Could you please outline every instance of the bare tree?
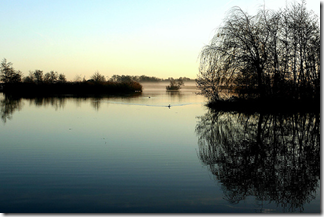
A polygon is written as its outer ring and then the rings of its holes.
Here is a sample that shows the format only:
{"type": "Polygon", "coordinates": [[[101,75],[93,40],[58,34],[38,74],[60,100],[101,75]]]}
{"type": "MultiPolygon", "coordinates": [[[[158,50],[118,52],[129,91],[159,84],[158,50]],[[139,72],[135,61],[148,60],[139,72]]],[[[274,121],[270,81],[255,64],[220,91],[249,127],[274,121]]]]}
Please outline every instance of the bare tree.
{"type": "Polygon", "coordinates": [[[170,85],[166,86],[166,89],[169,90],[179,90],[184,84],[183,80],[181,78],[177,79],[175,79],[171,77],[170,79],[169,77],[170,83],[170,85]]]}
{"type": "Polygon", "coordinates": [[[43,73],[44,72],[40,70],[36,70],[33,72],[34,82],[38,84],[43,82],[44,80],[43,73]]]}
{"type": "Polygon", "coordinates": [[[223,26],[219,28],[217,33],[212,40],[211,45],[204,47],[201,56],[201,69],[200,74],[208,73],[215,74],[210,77],[218,83],[217,85],[226,83],[228,85],[233,85],[234,79],[238,77],[256,77],[260,96],[264,96],[264,82],[263,82],[266,66],[268,59],[267,51],[269,46],[271,45],[271,39],[268,26],[268,16],[272,16],[272,14],[260,11],[257,16],[250,16],[238,7],[234,7],[229,14],[223,26]]]}
{"type": "Polygon", "coordinates": [[[59,74],[58,78],[58,82],[63,83],[64,83],[68,80],[66,80],[66,76],[63,74],[59,74]]]}
{"type": "Polygon", "coordinates": [[[296,99],[304,98],[308,97],[315,92],[319,94],[320,56],[320,32],[317,18],[313,13],[306,10],[305,1],[300,4],[293,4],[289,9],[288,7],[283,10],[273,11],[262,9],[254,17],[248,14],[238,7],[234,7],[227,16],[223,24],[217,31],[210,44],[202,48],[200,56],[200,66],[197,81],[197,85],[206,96],[212,101],[220,100],[219,91],[224,87],[229,89],[246,90],[257,90],[258,97],[263,98],[270,96],[289,96],[296,99]]]}
{"type": "Polygon", "coordinates": [[[58,77],[58,73],[55,71],[56,72],[52,71],[50,73],[50,78],[52,82],[53,82],[57,81],[58,77]]]}
{"type": "Polygon", "coordinates": [[[311,11],[306,11],[306,4],[304,0],[301,4],[292,4],[290,8],[285,8],[283,15],[283,21],[281,24],[284,33],[280,34],[282,45],[279,49],[283,50],[285,55],[282,56],[282,65],[285,70],[284,73],[289,75],[287,77],[293,81],[292,91],[295,98],[301,98],[306,93],[313,90],[309,89],[319,89],[320,77],[319,79],[320,71],[320,31],[318,21],[318,17],[311,11]]]}
{"type": "Polygon", "coordinates": [[[220,100],[219,93],[220,89],[222,85],[229,81],[230,73],[222,69],[221,57],[216,48],[212,45],[205,46],[200,56],[200,67],[198,77],[196,80],[197,86],[208,99],[212,101],[220,100]]]}
{"type": "Polygon", "coordinates": [[[91,80],[92,79],[96,82],[105,82],[106,80],[104,75],[102,75],[97,71],[91,76],[91,80]]]}
{"type": "Polygon", "coordinates": [[[16,72],[12,66],[13,64],[10,62],[6,62],[8,61],[4,58],[2,62],[1,61],[0,72],[0,80],[5,83],[14,83],[21,82],[22,74],[19,70],[17,71],[16,72]]]}
{"type": "Polygon", "coordinates": [[[53,71],[51,71],[49,72],[44,75],[44,82],[51,83],[53,83],[57,81],[58,79],[58,73],[53,71]]]}

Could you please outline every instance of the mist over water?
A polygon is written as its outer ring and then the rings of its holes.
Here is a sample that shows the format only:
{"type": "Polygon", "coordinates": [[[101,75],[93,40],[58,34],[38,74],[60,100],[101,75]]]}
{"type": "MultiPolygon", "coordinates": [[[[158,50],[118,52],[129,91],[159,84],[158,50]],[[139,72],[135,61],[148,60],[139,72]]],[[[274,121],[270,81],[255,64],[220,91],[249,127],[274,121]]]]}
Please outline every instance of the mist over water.
{"type": "Polygon", "coordinates": [[[185,86],[179,91],[167,92],[165,88],[169,82],[157,83],[143,83],[143,93],[121,96],[106,96],[76,97],[72,96],[32,98],[11,98],[0,93],[0,111],[1,115],[0,134],[0,211],[6,213],[179,213],[220,213],[293,212],[316,213],[320,212],[320,171],[319,114],[246,114],[235,112],[216,112],[205,107],[206,99],[198,94],[194,82],[185,82],[185,86]]]}

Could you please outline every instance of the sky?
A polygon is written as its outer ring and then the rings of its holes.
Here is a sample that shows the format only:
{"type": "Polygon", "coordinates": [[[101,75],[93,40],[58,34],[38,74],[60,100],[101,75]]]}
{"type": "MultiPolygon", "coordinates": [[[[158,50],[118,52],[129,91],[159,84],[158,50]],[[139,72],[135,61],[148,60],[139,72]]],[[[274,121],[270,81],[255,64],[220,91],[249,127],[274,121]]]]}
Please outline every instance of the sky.
{"type": "MultiPolygon", "coordinates": [[[[88,79],[97,71],[109,78],[113,75],[141,75],[154,76],[159,78],[182,77],[197,78],[199,62],[198,56],[202,48],[209,43],[215,33],[216,28],[220,26],[228,11],[234,6],[238,6],[253,16],[265,3],[265,9],[276,9],[284,7],[293,1],[277,0],[148,0],[52,0],[0,0],[0,58],[12,62],[15,69],[21,71],[25,77],[29,72],[38,69],[44,72],[54,71],[65,74],[68,80],[75,80],[78,76],[88,79]]],[[[306,7],[320,16],[320,1],[306,1],[306,7]]]]}

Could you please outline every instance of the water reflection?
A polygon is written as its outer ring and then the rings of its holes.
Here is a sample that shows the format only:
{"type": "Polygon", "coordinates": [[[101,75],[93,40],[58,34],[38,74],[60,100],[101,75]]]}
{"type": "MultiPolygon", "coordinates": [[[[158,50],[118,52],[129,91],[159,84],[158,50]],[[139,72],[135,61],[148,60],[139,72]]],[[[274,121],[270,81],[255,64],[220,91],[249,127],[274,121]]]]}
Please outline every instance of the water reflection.
{"type": "Polygon", "coordinates": [[[20,110],[23,106],[23,104],[21,98],[16,98],[9,96],[3,97],[5,98],[0,99],[0,110],[1,118],[4,123],[6,123],[6,121],[11,119],[13,114],[16,110],[20,110]]]}
{"type": "Polygon", "coordinates": [[[64,108],[64,107],[66,103],[66,97],[38,97],[34,98],[29,98],[28,100],[30,105],[34,105],[38,107],[47,106],[49,105],[55,108],[55,110],[59,109],[60,108],[64,108]]]}
{"type": "Polygon", "coordinates": [[[133,98],[141,96],[141,93],[137,93],[133,94],[127,94],[120,96],[95,95],[91,96],[60,95],[60,96],[39,97],[29,98],[14,97],[10,95],[3,95],[0,99],[0,112],[1,118],[4,123],[11,119],[15,111],[22,109],[24,104],[23,101],[27,101],[29,105],[34,105],[37,107],[42,107],[51,106],[57,110],[64,107],[67,101],[73,101],[79,108],[81,105],[81,103],[89,101],[92,106],[95,110],[99,110],[102,102],[116,97],[122,98],[125,103],[130,102],[133,98]]]}
{"type": "Polygon", "coordinates": [[[246,114],[235,112],[214,111],[210,110],[203,116],[199,117],[199,121],[196,126],[196,132],[198,136],[199,151],[198,156],[202,163],[207,166],[215,179],[221,183],[225,199],[234,204],[244,200],[249,196],[254,196],[261,211],[264,201],[275,202],[278,207],[282,207],[282,212],[302,212],[304,205],[314,199],[319,186],[320,174],[320,114],[246,114]]]}
{"type": "Polygon", "coordinates": [[[166,91],[167,95],[175,97],[174,96],[181,98],[182,97],[183,97],[184,94],[182,92],[178,91],[166,91]]]}

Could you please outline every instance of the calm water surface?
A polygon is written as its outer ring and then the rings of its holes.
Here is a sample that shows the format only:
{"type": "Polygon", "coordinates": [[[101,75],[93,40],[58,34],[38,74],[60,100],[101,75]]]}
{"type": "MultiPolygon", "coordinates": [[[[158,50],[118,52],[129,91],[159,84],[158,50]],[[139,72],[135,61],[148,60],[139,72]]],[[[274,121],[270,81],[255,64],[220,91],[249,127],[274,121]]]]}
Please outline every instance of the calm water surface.
{"type": "Polygon", "coordinates": [[[70,96],[56,98],[13,99],[0,94],[0,111],[2,120],[0,122],[0,211],[4,213],[48,212],[75,213],[125,213],[129,212],[142,213],[214,213],[297,212],[320,212],[320,123],[319,114],[245,114],[234,112],[217,112],[206,109],[204,97],[195,94],[196,90],[193,84],[188,84],[179,92],[165,92],[166,84],[144,84],[144,93],[132,96],[79,98],[70,96]]]}

